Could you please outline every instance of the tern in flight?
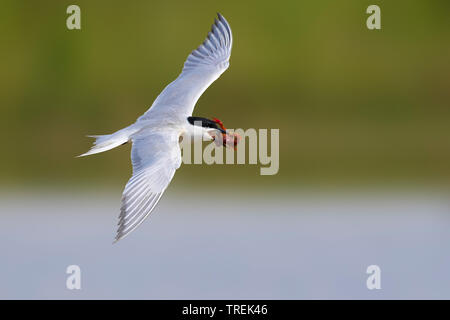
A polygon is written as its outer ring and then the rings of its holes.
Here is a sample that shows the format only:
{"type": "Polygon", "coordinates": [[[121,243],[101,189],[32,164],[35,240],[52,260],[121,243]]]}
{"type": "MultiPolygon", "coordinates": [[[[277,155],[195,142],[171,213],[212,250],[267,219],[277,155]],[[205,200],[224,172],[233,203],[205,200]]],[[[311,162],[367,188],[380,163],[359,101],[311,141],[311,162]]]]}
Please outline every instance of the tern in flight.
{"type": "Polygon", "coordinates": [[[230,26],[224,17],[219,14],[204,42],[188,56],[180,75],[161,92],[152,105],[135,123],[110,135],[89,136],[96,138],[92,148],[79,157],[107,151],[128,142],[132,141],[131,158],[133,173],[123,192],[117,232],[115,242],[125,237],[138,227],[153,210],[173,177],[175,172],[181,166],[181,151],[179,143],[180,139],[188,139],[193,142],[198,139],[214,141],[225,147],[236,147],[240,137],[236,134],[227,133],[225,128],[220,120],[216,119],[211,120],[199,117],[192,117],[194,107],[201,94],[228,68],[232,45],[232,34],[230,26]]]}

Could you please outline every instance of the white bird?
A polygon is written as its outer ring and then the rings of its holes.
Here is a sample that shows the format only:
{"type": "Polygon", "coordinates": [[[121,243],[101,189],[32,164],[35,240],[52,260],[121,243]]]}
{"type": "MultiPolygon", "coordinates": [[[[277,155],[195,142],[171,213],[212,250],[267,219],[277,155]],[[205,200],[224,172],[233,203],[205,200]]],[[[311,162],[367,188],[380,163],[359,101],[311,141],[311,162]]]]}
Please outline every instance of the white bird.
{"type": "Polygon", "coordinates": [[[227,21],[219,13],[205,41],[187,57],[181,74],[161,92],[152,105],[135,123],[110,135],[89,136],[96,138],[93,148],[79,157],[107,151],[130,141],[132,142],[131,158],[133,169],[133,174],[124,188],[117,232],[115,242],[125,237],[138,227],[153,210],[173,177],[175,172],[181,166],[181,152],[179,144],[180,137],[186,138],[190,140],[194,139],[214,140],[222,134],[223,146],[236,146],[239,140],[238,135],[228,135],[219,119],[211,120],[198,117],[192,117],[192,112],[197,101],[202,94],[228,67],[233,42],[231,29],[227,21]]]}

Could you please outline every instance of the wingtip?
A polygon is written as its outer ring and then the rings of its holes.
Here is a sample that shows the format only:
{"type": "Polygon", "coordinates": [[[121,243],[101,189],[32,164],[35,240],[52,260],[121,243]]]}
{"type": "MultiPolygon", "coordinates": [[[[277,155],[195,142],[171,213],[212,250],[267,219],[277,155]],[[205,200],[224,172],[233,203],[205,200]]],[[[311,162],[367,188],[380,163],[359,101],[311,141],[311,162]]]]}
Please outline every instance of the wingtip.
{"type": "Polygon", "coordinates": [[[224,16],[218,12],[217,11],[217,16],[219,19],[219,20],[224,26],[227,30],[228,33],[230,37],[231,40],[232,36],[231,28],[228,22],[224,16]]]}
{"type": "Polygon", "coordinates": [[[225,18],[221,13],[217,12],[217,17],[218,17],[220,21],[225,22],[226,22],[226,19],[225,18]]]}
{"type": "Polygon", "coordinates": [[[122,239],[123,239],[123,235],[122,235],[118,233],[117,233],[112,243],[112,244],[116,244],[118,242],[122,239]]]}
{"type": "Polygon", "coordinates": [[[113,244],[115,244],[126,237],[129,234],[117,234],[115,238],[112,243],[113,244]]]}
{"type": "Polygon", "coordinates": [[[223,16],[224,15],[221,15],[218,11],[217,13],[217,18],[214,20],[218,21],[217,20],[221,22],[224,22],[225,20],[223,16]]]}

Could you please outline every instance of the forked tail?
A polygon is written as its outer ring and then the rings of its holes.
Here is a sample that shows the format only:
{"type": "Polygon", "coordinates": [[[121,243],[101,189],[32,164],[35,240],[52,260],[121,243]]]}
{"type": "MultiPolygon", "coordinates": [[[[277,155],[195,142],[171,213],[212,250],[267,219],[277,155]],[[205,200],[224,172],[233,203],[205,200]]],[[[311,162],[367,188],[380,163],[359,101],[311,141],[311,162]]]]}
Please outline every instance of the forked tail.
{"type": "Polygon", "coordinates": [[[137,132],[133,125],[131,125],[112,134],[106,135],[88,135],[88,136],[96,139],[91,149],[87,152],[78,156],[81,157],[99,153],[110,150],[128,142],[133,134],[137,132]]]}

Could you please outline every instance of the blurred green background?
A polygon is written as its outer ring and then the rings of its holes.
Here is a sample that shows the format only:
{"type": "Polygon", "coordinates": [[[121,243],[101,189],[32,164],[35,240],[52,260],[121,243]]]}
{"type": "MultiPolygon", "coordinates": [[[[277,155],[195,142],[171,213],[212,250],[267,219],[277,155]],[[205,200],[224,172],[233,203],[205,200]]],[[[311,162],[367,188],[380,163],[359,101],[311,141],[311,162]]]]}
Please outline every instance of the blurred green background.
{"type": "Polygon", "coordinates": [[[63,184],[72,185],[124,185],[130,174],[129,145],[93,157],[78,159],[73,157],[87,151],[93,141],[84,135],[110,133],[130,124],[148,108],[162,89],[178,75],[188,54],[203,41],[217,12],[222,12],[233,29],[234,41],[230,69],[201,96],[195,111],[195,115],[220,118],[230,128],[280,128],[280,171],[276,176],[259,176],[259,165],[183,166],[175,176],[179,184],[206,181],[215,186],[257,186],[263,188],[361,184],[448,185],[450,176],[450,1],[371,1],[357,0],[335,1],[162,1],[3,1],[0,11],[1,60],[0,95],[0,132],[3,139],[0,161],[1,182],[5,185],[63,184]],[[81,7],[81,30],[67,30],[66,25],[66,7],[75,3],[81,7]],[[381,6],[382,30],[368,30],[366,9],[371,3],[381,6]]]}

